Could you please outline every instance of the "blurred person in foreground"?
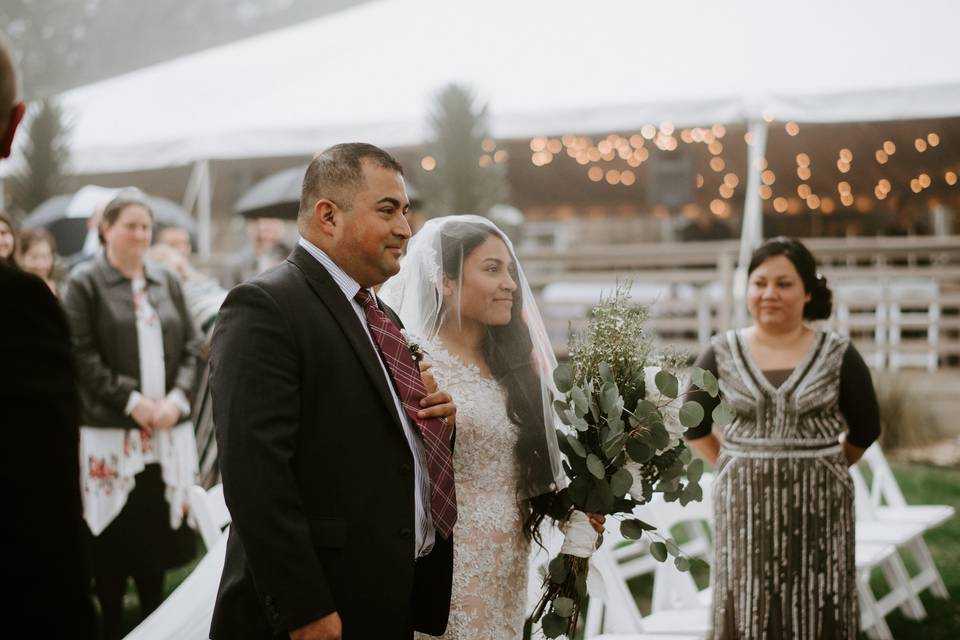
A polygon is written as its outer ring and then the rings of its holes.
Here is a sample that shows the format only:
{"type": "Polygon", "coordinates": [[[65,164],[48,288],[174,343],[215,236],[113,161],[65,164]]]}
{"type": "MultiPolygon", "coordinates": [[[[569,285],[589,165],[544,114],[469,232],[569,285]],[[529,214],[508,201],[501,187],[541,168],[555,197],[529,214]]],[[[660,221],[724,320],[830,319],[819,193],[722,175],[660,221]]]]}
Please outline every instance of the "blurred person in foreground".
{"type": "Polygon", "coordinates": [[[241,252],[228,263],[225,283],[226,287],[232,287],[249,279],[284,261],[291,250],[283,241],[284,233],[284,221],[276,218],[256,218],[246,222],[248,242],[241,252]]]}
{"type": "Polygon", "coordinates": [[[12,218],[5,212],[0,209],[0,265],[11,267],[17,267],[15,259],[17,247],[17,236],[16,227],[12,218]]]}
{"type": "Polygon", "coordinates": [[[146,202],[121,194],[106,206],[100,226],[104,253],[77,268],[71,275],[64,302],[72,330],[83,404],[81,435],[81,475],[84,517],[92,534],[89,538],[97,596],[101,604],[105,640],[122,638],[123,599],[128,577],[135,579],[143,618],[162,602],[164,571],[186,563],[194,557],[194,538],[183,517],[196,470],[196,444],[189,418],[199,340],[177,277],[163,266],[144,260],[152,236],[153,214],[146,202]]]}
{"type": "MultiPolygon", "coordinates": [[[[0,376],[0,417],[5,439],[0,456],[0,482],[9,489],[4,512],[6,526],[0,528],[0,544],[8,551],[3,573],[8,590],[0,608],[4,623],[4,637],[17,638],[35,637],[93,639],[96,635],[96,616],[89,595],[89,576],[83,562],[83,538],[78,457],[79,406],[67,324],[54,296],[40,279],[12,268],[13,243],[0,260],[0,357],[5,375],[0,376]]],[[[10,50],[0,33],[0,159],[8,157],[16,129],[24,112],[10,50]]],[[[4,228],[12,233],[12,223],[0,220],[0,252],[5,245],[4,228]]]]}
{"type": "Polygon", "coordinates": [[[18,264],[23,271],[33,274],[42,279],[55,296],[59,296],[59,284],[57,276],[57,256],[56,241],[50,232],[42,228],[29,229],[21,233],[18,241],[17,260],[18,264]]]}
{"type": "Polygon", "coordinates": [[[713,485],[715,510],[715,569],[712,625],[714,638],[857,639],[859,626],[855,560],[855,520],[853,486],[848,470],[880,434],[879,411],[869,369],[848,338],[806,323],[830,318],[832,294],[808,249],[796,239],[777,237],[764,242],[753,254],[748,269],[747,303],[753,322],[750,327],[714,336],[710,347],[698,358],[696,365],[715,374],[724,398],[736,415],[719,437],[712,429],[711,413],[720,401],[700,391],[690,395],[705,408],[703,422],[685,433],[693,448],[717,468],[713,485]]]}

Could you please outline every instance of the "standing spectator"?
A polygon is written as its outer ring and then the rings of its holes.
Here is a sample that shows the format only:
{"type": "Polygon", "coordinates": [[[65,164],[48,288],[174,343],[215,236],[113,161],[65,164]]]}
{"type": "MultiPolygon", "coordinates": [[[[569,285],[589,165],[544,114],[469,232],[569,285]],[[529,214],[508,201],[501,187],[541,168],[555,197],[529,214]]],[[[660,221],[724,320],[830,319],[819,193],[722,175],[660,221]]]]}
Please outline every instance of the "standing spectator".
{"type": "Polygon", "coordinates": [[[12,267],[16,266],[15,258],[17,243],[16,229],[12,218],[0,209],[0,265],[12,267]]]}
{"type": "Polygon", "coordinates": [[[56,241],[50,232],[42,228],[28,229],[20,234],[17,261],[22,270],[37,276],[43,280],[55,295],[59,295],[56,274],[56,241]]]}
{"type": "Polygon", "coordinates": [[[290,250],[282,244],[284,233],[284,224],[282,220],[274,218],[259,218],[247,221],[247,233],[249,242],[234,259],[228,263],[225,286],[231,287],[255,276],[285,259],[290,250]],[[277,253],[283,253],[282,259],[277,260],[277,253]]]}
{"type": "Polygon", "coordinates": [[[81,480],[84,484],[84,516],[90,528],[94,577],[102,611],[105,640],[119,640],[127,577],[134,577],[144,618],[161,603],[164,571],[189,561],[194,555],[194,538],[183,517],[188,492],[196,470],[196,449],[188,401],[195,379],[197,334],[176,276],[167,269],[144,260],[152,235],[153,213],[144,202],[121,196],[107,204],[100,227],[105,249],[101,255],[78,267],[71,276],[64,302],[72,328],[83,403],[83,426],[81,430],[81,480]]]}
{"type": "Polygon", "coordinates": [[[192,244],[189,232],[184,228],[176,226],[167,226],[160,229],[157,234],[156,244],[169,246],[175,249],[185,258],[189,259],[192,253],[192,244]]]}
{"type": "MultiPolygon", "coordinates": [[[[9,218],[0,213],[0,299],[4,304],[0,313],[0,419],[5,439],[0,451],[0,485],[9,487],[4,506],[4,526],[0,528],[0,544],[7,551],[2,574],[8,590],[0,605],[4,638],[42,637],[90,640],[96,636],[96,619],[89,593],[89,575],[84,565],[78,454],[79,405],[67,324],[59,305],[41,280],[12,268],[13,226],[9,218]]],[[[0,159],[7,157],[24,111],[10,54],[0,31],[0,159]]]]}

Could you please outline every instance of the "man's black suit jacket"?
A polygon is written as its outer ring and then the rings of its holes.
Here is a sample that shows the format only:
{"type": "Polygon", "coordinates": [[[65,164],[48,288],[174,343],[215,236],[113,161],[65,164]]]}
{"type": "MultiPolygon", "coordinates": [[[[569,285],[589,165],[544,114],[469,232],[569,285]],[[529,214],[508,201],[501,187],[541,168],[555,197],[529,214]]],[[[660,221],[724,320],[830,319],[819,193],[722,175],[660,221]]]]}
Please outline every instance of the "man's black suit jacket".
{"type": "Polygon", "coordinates": [[[48,287],[38,278],[0,264],[0,425],[5,439],[0,451],[0,484],[9,488],[5,514],[6,526],[0,528],[0,547],[5,548],[4,579],[11,587],[0,608],[4,623],[4,637],[68,637],[87,640],[97,636],[96,614],[89,594],[90,578],[84,559],[79,454],[80,404],[66,318],[48,287]]]}
{"type": "Polygon", "coordinates": [[[375,350],[347,298],[323,266],[301,247],[296,248],[285,263],[233,289],[222,306],[213,338],[210,377],[225,496],[232,518],[224,569],[210,633],[214,640],[287,637],[287,632],[335,611],[342,617],[345,640],[411,638],[413,629],[439,635],[444,631],[448,617],[452,572],[452,541],[439,539],[430,554],[414,563],[414,462],[375,350]]]}

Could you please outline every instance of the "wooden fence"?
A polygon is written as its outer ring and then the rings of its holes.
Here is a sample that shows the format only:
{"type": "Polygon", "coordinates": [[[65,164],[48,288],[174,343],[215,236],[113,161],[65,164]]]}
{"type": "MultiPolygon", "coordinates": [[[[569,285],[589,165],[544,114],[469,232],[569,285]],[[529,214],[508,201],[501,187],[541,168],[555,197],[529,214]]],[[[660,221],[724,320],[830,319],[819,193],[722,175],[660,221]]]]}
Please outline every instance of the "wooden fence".
{"type": "MultiPolygon", "coordinates": [[[[557,353],[565,354],[568,331],[582,327],[590,307],[620,282],[632,282],[633,299],[651,308],[649,327],[659,341],[695,352],[705,346],[712,334],[745,323],[745,309],[735,298],[736,264],[740,243],[732,241],[692,243],[573,245],[563,249],[524,249],[518,254],[538,301],[557,353]]],[[[816,255],[834,293],[834,314],[826,324],[849,335],[873,367],[895,369],[920,368],[932,371],[941,368],[960,368],[960,236],[941,237],[814,239],[803,240],[816,255]]]]}

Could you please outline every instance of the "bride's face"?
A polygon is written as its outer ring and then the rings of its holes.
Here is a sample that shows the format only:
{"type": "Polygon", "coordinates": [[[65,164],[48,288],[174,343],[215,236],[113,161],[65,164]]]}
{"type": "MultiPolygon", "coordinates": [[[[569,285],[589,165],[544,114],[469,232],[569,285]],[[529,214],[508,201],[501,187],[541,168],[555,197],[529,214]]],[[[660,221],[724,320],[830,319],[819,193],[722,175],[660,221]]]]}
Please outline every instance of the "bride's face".
{"type": "Polygon", "coordinates": [[[514,303],[514,296],[517,286],[514,276],[516,268],[509,251],[502,239],[491,235],[464,258],[462,269],[462,284],[455,279],[444,277],[444,300],[448,309],[455,309],[459,302],[461,322],[473,322],[485,325],[499,326],[509,324],[514,303]]]}

